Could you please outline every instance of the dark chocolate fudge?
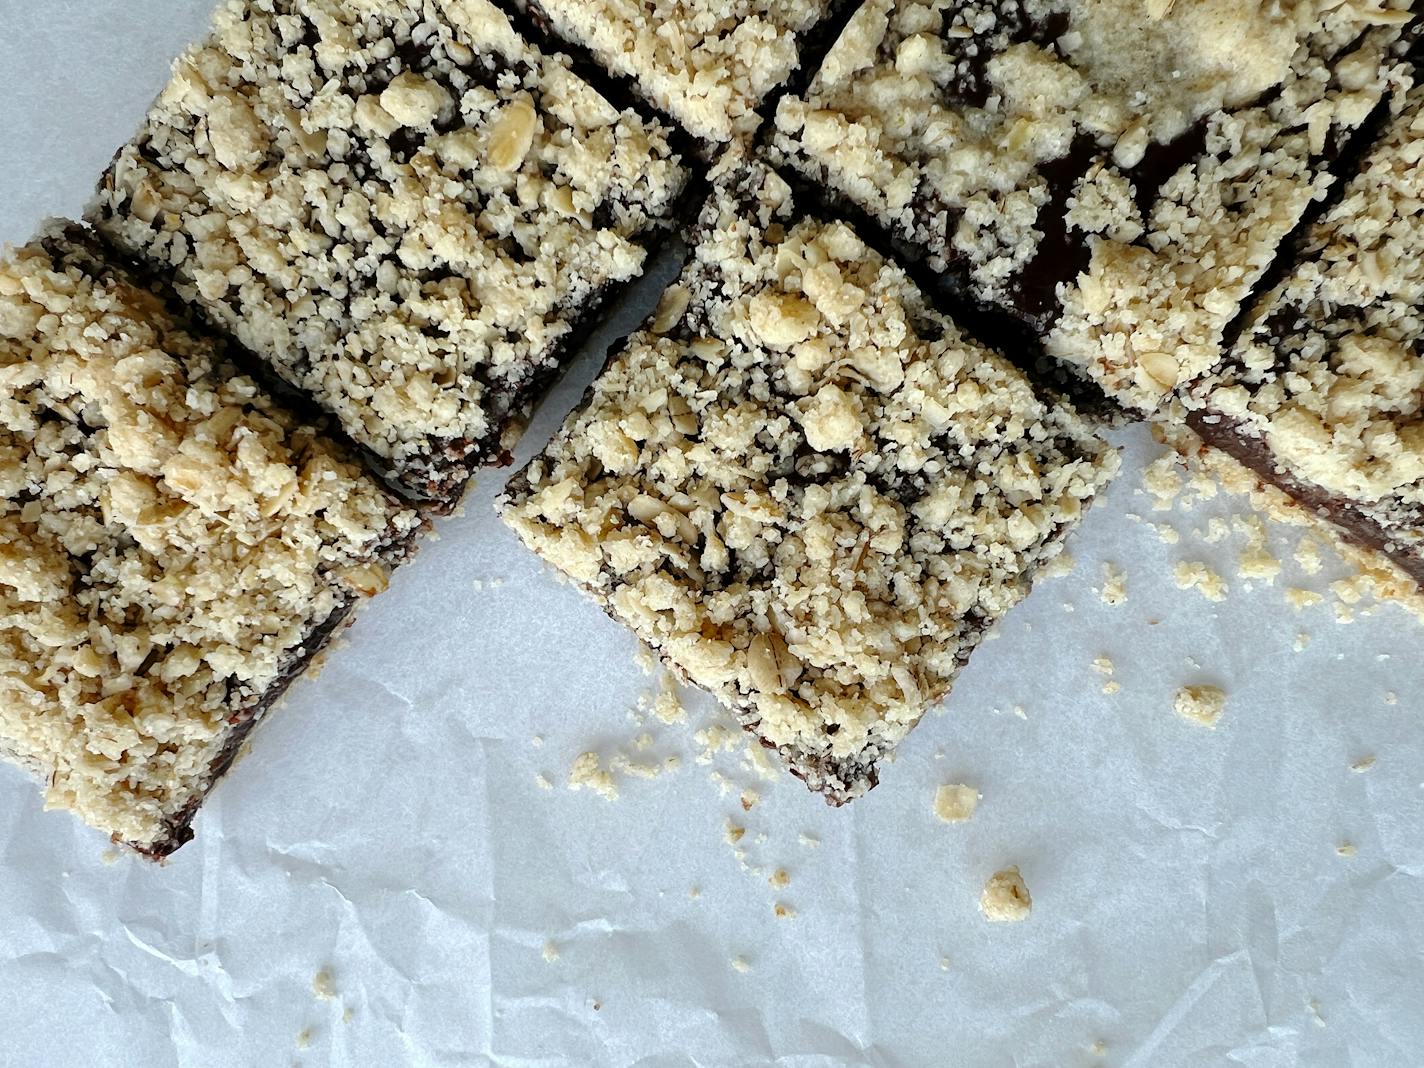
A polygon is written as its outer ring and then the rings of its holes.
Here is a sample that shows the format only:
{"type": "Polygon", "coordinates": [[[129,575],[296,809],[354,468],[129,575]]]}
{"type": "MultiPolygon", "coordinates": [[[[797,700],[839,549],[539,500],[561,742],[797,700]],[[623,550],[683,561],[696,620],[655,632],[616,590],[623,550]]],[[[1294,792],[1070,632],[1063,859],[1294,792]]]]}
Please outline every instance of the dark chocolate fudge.
{"type": "Polygon", "coordinates": [[[222,344],[193,329],[125,271],[108,261],[91,235],[72,225],[52,224],[0,266],[0,751],[43,777],[48,805],[73,810],[80,818],[148,855],[164,856],[188,840],[195,811],[250,729],[360,599],[385,589],[389,567],[405,556],[422,521],[352,459],[295,418],[229,362],[222,344]]]}
{"type": "Polygon", "coordinates": [[[719,169],[688,266],[647,327],[628,339],[552,443],[511,482],[500,504],[504,519],[532,549],[577,583],[688,679],[712,692],[808,785],[839,805],[875,785],[878,764],[947,690],[985,631],[1028,592],[1033,578],[1117,467],[1118,457],[1070,408],[1046,404],[1007,361],[970,340],[926,302],[901,269],[874,253],[847,224],[797,215],[789,185],[763,164],[744,165],[733,152],[719,169]]]}
{"type": "Polygon", "coordinates": [[[774,158],[785,161],[871,215],[969,300],[1027,325],[1050,356],[1131,413],[1153,413],[1173,390],[1215,364],[1226,329],[1286,238],[1334,179],[1330,168],[1402,72],[1399,57],[1411,15],[1408,0],[1327,4],[1190,0],[870,0],[854,15],[805,94],[780,101],[773,140],[774,158]]]}
{"type": "Polygon", "coordinates": [[[1386,131],[1338,202],[1309,230],[1300,260],[1280,284],[1264,296],[1222,368],[1194,388],[1188,398],[1190,427],[1208,444],[1216,446],[1292,497],[1308,512],[1331,523],[1343,540],[1382,556],[1424,588],[1424,86],[1398,95],[1386,131]]]}
{"type": "Polygon", "coordinates": [[[640,241],[667,212],[686,178],[664,125],[618,109],[570,71],[566,60],[536,53],[486,0],[389,0],[351,4],[320,0],[230,0],[220,9],[212,36],[185,55],[133,141],[118,153],[90,217],[110,242],[173,280],[179,293],[292,384],[310,394],[407,489],[451,505],[477,465],[503,460],[528,406],[577,344],[580,324],[612,287],[638,276],[646,256],[640,241]]]}

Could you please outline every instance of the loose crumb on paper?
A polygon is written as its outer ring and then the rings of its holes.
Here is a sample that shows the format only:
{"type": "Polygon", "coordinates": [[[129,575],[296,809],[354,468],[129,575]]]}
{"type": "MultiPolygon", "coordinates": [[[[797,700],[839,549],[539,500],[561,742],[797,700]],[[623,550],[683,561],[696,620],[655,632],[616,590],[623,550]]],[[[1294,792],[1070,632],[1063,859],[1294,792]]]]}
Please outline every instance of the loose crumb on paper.
{"type": "Polygon", "coordinates": [[[658,692],[652,703],[652,712],[659,721],[666,725],[675,725],[683,723],[687,717],[686,711],[680,700],[675,683],[670,675],[665,673],[658,692]]]}
{"type": "Polygon", "coordinates": [[[946,956],[942,956],[939,961],[939,966],[941,971],[949,971],[951,964],[950,958],[946,956]]]}
{"type": "Polygon", "coordinates": [[[1324,600],[1323,595],[1307,589],[1296,587],[1286,588],[1285,595],[1288,604],[1297,611],[1320,604],[1324,600]]]}
{"type": "Polygon", "coordinates": [[[1113,606],[1121,605],[1127,601],[1127,577],[1125,572],[1112,563],[1103,563],[1104,582],[1099,592],[1100,599],[1106,604],[1113,606]]]}
{"type": "Polygon", "coordinates": [[[987,881],[981,896],[979,906],[984,917],[991,922],[1019,922],[1028,918],[1031,911],[1031,896],[1017,866],[1013,866],[997,872],[987,881]]]}
{"type": "Polygon", "coordinates": [[[548,791],[553,790],[553,783],[545,774],[540,773],[535,776],[535,781],[539,788],[548,791]]]}
{"type": "Polygon", "coordinates": [[[1347,841],[1338,845],[1336,849],[1337,855],[1343,858],[1350,858],[1355,856],[1357,852],[1356,846],[1347,841]]]}
{"type": "Polygon", "coordinates": [[[1297,653],[1304,651],[1308,646],[1311,640],[1311,636],[1308,633],[1300,632],[1295,637],[1292,648],[1297,653]]]}
{"type": "Polygon", "coordinates": [[[1170,524],[1148,524],[1155,532],[1160,542],[1164,544],[1178,544],[1180,541],[1180,532],[1170,524]]]}
{"type": "Polygon", "coordinates": [[[1298,542],[1294,554],[1294,558],[1301,571],[1308,575],[1318,574],[1322,568],[1322,559],[1319,542],[1312,536],[1306,535],[1298,542]]]}
{"type": "Polygon", "coordinates": [[[1177,588],[1183,590],[1196,588],[1208,601],[1221,602],[1227,597],[1228,587],[1224,580],[1206,564],[1198,561],[1180,561],[1174,567],[1174,577],[1177,588]]]}
{"type": "Polygon", "coordinates": [[[296,1045],[299,1050],[305,1050],[311,1047],[313,1036],[313,1032],[312,1028],[304,1028],[296,1035],[296,1045]]]}
{"type": "Polygon", "coordinates": [[[1384,703],[1387,705],[1393,706],[1398,704],[1398,697],[1396,693],[1392,691],[1389,691],[1384,694],[1383,699],[1384,703]]]}
{"type": "Polygon", "coordinates": [[[792,907],[782,902],[776,902],[773,907],[774,914],[777,918],[784,919],[794,918],[796,915],[796,910],[792,907]]]}
{"type": "Polygon", "coordinates": [[[1280,560],[1269,550],[1266,526],[1259,515],[1234,516],[1234,523],[1247,536],[1247,544],[1241,553],[1238,565],[1238,572],[1243,578],[1263,580],[1269,584],[1274,582],[1282,568],[1280,560]]]}
{"type": "Polygon", "coordinates": [[[619,797],[618,789],[611,774],[601,766],[599,754],[590,751],[582,754],[575,760],[568,774],[567,785],[570,790],[588,789],[606,800],[613,801],[619,797]]]}
{"type": "Polygon", "coordinates": [[[934,812],[940,821],[947,823],[960,823],[968,821],[974,814],[981,796],[980,792],[973,787],[962,784],[946,784],[938,787],[935,794],[933,806],[934,812]]]}
{"type": "Polygon", "coordinates": [[[1229,525],[1223,517],[1215,516],[1209,519],[1205,530],[1194,532],[1199,539],[1208,544],[1215,544],[1224,540],[1229,534],[1229,525]]]}
{"type": "Polygon", "coordinates": [[[820,843],[820,838],[805,832],[800,832],[798,836],[798,840],[803,847],[813,849],[819,847],[820,843]]]}
{"type": "Polygon", "coordinates": [[[1102,693],[1109,695],[1116,694],[1121,691],[1121,684],[1114,680],[1110,680],[1103,685],[1102,689],[1102,693]]]}
{"type": "Polygon", "coordinates": [[[1372,769],[1376,763],[1376,757],[1372,755],[1359,758],[1351,764],[1350,768],[1352,772],[1359,773],[1365,773],[1372,769]]]}
{"type": "Polygon", "coordinates": [[[1178,495],[1183,487],[1183,481],[1178,469],[1175,455],[1168,453],[1149,464],[1143,473],[1143,486],[1153,499],[1152,506],[1155,511],[1169,511],[1174,507],[1178,495]]]}
{"type": "Polygon", "coordinates": [[[1105,676],[1113,676],[1115,669],[1114,663],[1108,656],[1098,656],[1091,663],[1093,670],[1105,676]]]}
{"type": "Polygon", "coordinates": [[[615,755],[610,761],[609,766],[612,771],[630,778],[654,779],[660,776],[664,770],[662,765],[636,762],[621,753],[615,755]]]}
{"type": "Polygon", "coordinates": [[[703,765],[710,764],[717,754],[735,749],[741,739],[741,731],[734,732],[721,723],[715,723],[694,732],[694,740],[699,747],[699,752],[696,758],[698,764],[703,765]]]}
{"type": "Polygon", "coordinates": [[[737,955],[732,958],[730,962],[731,967],[736,971],[744,974],[750,971],[751,964],[746,957],[742,955],[737,955]]]}
{"type": "Polygon", "coordinates": [[[311,986],[314,996],[319,1000],[326,1001],[333,1000],[336,995],[333,972],[329,966],[323,966],[315,975],[312,980],[311,986]]]}
{"type": "Polygon", "coordinates": [[[790,882],[790,874],[784,869],[780,868],[775,870],[769,878],[769,883],[773,888],[780,889],[784,889],[790,882]]]}
{"type": "Polygon", "coordinates": [[[560,950],[556,943],[551,940],[547,940],[542,947],[542,956],[546,963],[553,963],[559,960],[560,956],[560,950]]]}
{"type": "Polygon", "coordinates": [[[690,899],[698,899],[701,895],[701,888],[695,885],[690,887],[688,895],[690,899]]]}
{"type": "Polygon", "coordinates": [[[1225,707],[1226,696],[1223,690],[1218,687],[1207,685],[1192,685],[1179,688],[1174,698],[1174,709],[1178,715],[1187,720],[1211,729],[1215,728],[1225,707]]]}

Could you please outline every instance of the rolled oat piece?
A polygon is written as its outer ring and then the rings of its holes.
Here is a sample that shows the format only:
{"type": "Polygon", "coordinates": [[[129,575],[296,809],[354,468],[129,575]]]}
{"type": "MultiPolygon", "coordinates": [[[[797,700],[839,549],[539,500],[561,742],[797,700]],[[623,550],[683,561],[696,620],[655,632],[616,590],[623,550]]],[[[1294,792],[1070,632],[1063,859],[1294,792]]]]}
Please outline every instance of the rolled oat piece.
{"type": "Polygon", "coordinates": [[[90,219],[111,242],[172,282],[182,297],[324,408],[408,490],[452,507],[475,467],[504,461],[529,408],[576,349],[583,325],[612,290],[642,273],[645,240],[666,217],[686,177],[665,125],[612,105],[557,57],[539,54],[487,0],[228,0],[219,10],[212,35],[177,61],[172,79],[104,179],[90,219]]]}
{"type": "Polygon", "coordinates": [[[798,214],[788,184],[762,164],[743,165],[730,156],[698,225],[691,261],[646,328],[628,338],[551,444],[510,482],[500,506],[505,520],[533,550],[575,582],[687,679],[713,693],[810,787],[840,805],[876,785],[878,764],[945,693],[987,629],[1019,600],[1117,467],[1118,457],[1070,408],[1046,403],[1007,361],[964,336],[949,318],[931,308],[901,269],[872,251],[848,225],[798,214]]]}
{"type": "Polygon", "coordinates": [[[102,252],[90,233],[56,222],[0,265],[0,751],[44,779],[48,806],[70,809],[84,821],[151,857],[165,856],[191,838],[194,813],[253,727],[362,599],[385,589],[390,568],[407,555],[423,521],[342,450],[305,425],[233,365],[222,343],[195,329],[102,252]]]}

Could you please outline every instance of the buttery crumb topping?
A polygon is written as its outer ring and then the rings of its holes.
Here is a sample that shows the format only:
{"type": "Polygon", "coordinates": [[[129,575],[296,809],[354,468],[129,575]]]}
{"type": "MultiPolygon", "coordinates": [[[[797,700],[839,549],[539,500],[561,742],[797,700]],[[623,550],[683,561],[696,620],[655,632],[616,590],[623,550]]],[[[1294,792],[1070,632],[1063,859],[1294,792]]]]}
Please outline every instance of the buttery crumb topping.
{"type": "Polygon", "coordinates": [[[609,0],[515,0],[547,22],[558,34],[586,48],[610,69],[636,80],[647,96],[699,138],[720,142],[753,132],[759,119],[754,110],[768,93],[783,83],[798,66],[798,36],[811,28],[829,11],[831,0],[609,0]]]}
{"type": "Polygon", "coordinates": [[[314,646],[318,630],[359,598],[385,589],[388,565],[419,526],[418,517],[235,370],[215,344],[189,330],[125,273],[101,261],[82,237],[56,223],[0,265],[0,743],[0,750],[46,777],[48,804],[72,809],[85,821],[141,848],[161,848],[177,832],[207,788],[227,743],[314,646]]]}
{"type": "Polygon", "coordinates": [[[1032,577],[1117,467],[1117,457],[1069,409],[1047,405],[1007,362],[970,341],[925,302],[903,273],[870,250],[847,225],[797,218],[788,186],[770,170],[734,161],[723,166],[688,267],[665,304],[684,310],[632,336],[549,447],[512,481],[502,502],[503,516],[528,545],[584,587],[688,678],[716,694],[815,788],[840,802],[874,785],[874,765],[946,691],[986,628],[1026,594],[1032,577]]]}
{"type": "Polygon", "coordinates": [[[1300,264],[1258,307],[1254,322],[1221,371],[1193,394],[1210,419],[1226,418],[1240,434],[1265,441],[1279,471],[1345,500],[1386,536],[1388,553],[1424,557],[1424,85],[1401,95],[1388,129],[1338,203],[1311,229],[1300,264]]]}
{"type": "Polygon", "coordinates": [[[175,278],[179,293],[339,418],[344,429],[413,490],[446,499],[457,496],[473,465],[498,458],[529,401],[557,366],[577,320],[610,286],[638,275],[645,257],[636,239],[666,211],[685,178],[662,126],[616,109],[558,60],[534,52],[487,0],[230,0],[219,11],[212,36],[185,55],[133,141],[118,154],[92,212],[96,224],[121,248],[175,278]]]}
{"type": "Polygon", "coordinates": [[[856,12],[805,96],[781,101],[773,141],[775,155],[847,197],[920,250],[935,269],[963,275],[976,298],[1005,307],[1047,329],[1046,350],[1091,378],[1127,407],[1151,412],[1174,387],[1205,372],[1216,359],[1222,331],[1307,206],[1331,182],[1324,166],[1403,70],[1389,59],[1411,17],[1408,0],[1362,3],[1100,0],[870,0],[856,12]]]}

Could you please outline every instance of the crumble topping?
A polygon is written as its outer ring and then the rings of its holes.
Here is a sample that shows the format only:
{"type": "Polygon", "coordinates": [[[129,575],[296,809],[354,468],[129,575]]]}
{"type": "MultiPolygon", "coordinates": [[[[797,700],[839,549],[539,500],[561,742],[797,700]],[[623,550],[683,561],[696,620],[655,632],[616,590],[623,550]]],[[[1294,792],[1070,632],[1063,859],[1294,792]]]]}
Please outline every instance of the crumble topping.
{"type": "Polygon", "coordinates": [[[1128,409],[1153,411],[1174,388],[1211,369],[1223,330],[1304,210],[1331,182],[1325,166],[1402,71],[1390,58],[1410,17],[1408,0],[1389,0],[1377,8],[1329,2],[1246,3],[1230,0],[1148,5],[1139,0],[870,0],[855,13],[806,94],[779,103],[773,153],[855,203],[924,255],[932,268],[963,279],[974,298],[1009,309],[1044,330],[1046,351],[1088,376],[1128,409]]]}
{"type": "Polygon", "coordinates": [[[530,547],[573,579],[692,681],[713,692],[813,787],[839,803],[873,786],[875,765],[946,691],[986,629],[1017,602],[1119,461],[1070,409],[1045,404],[1010,364],[963,337],[951,321],[931,309],[901,270],[877,256],[845,224],[796,217],[788,185],[765,167],[732,161],[723,168],[682,281],[690,300],[677,323],[632,335],[548,448],[511,482],[500,505],[504,518],[530,547]]]}
{"type": "Polygon", "coordinates": [[[0,708],[0,749],[46,778],[48,805],[66,808],[117,839],[153,852],[175,849],[226,748],[323,639],[321,628],[338,620],[352,602],[385,589],[388,568],[420,525],[418,517],[235,369],[219,344],[193,332],[123,271],[104,261],[82,229],[55,222],[0,264],[0,708]]]}
{"type": "Polygon", "coordinates": [[[558,60],[534,52],[486,0],[229,0],[217,13],[213,35],[178,60],[171,81],[107,175],[90,215],[108,238],[161,273],[174,273],[177,291],[295,386],[310,393],[410,489],[447,500],[457,497],[473,466],[499,458],[527,404],[556,369],[579,319],[611,286],[639,275],[645,255],[637,240],[667,209],[685,177],[662,126],[616,109],[558,60]]]}
{"type": "Polygon", "coordinates": [[[599,0],[515,0],[551,26],[555,32],[589,50],[608,68],[636,80],[648,97],[700,139],[722,142],[751,133],[759,123],[755,109],[767,94],[785,82],[798,65],[799,36],[812,28],[831,8],[831,0],[599,0]]]}
{"type": "Polygon", "coordinates": [[[1019,922],[1029,918],[1032,906],[1031,895],[1016,865],[997,872],[988,880],[981,895],[979,908],[987,921],[994,922],[1019,922]]]}
{"type": "MultiPolygon", "coordinates": [[[[1349,503],[1350,509],[1380,533],[1384,555],[1424,559],[1424,85],[1397,97],[1389,127],[1339,201],[1309,232],[1300,264],[1256,308],[1252,325],[1221,371],[1193,394],[1206,423],[1226,422],[1234,433],[1265,445],[1276,472],[1349,503]]],[[[1318,552],[1304,544],[1299,551],[1305,568],[1319,570],[1318,552]]]]}

